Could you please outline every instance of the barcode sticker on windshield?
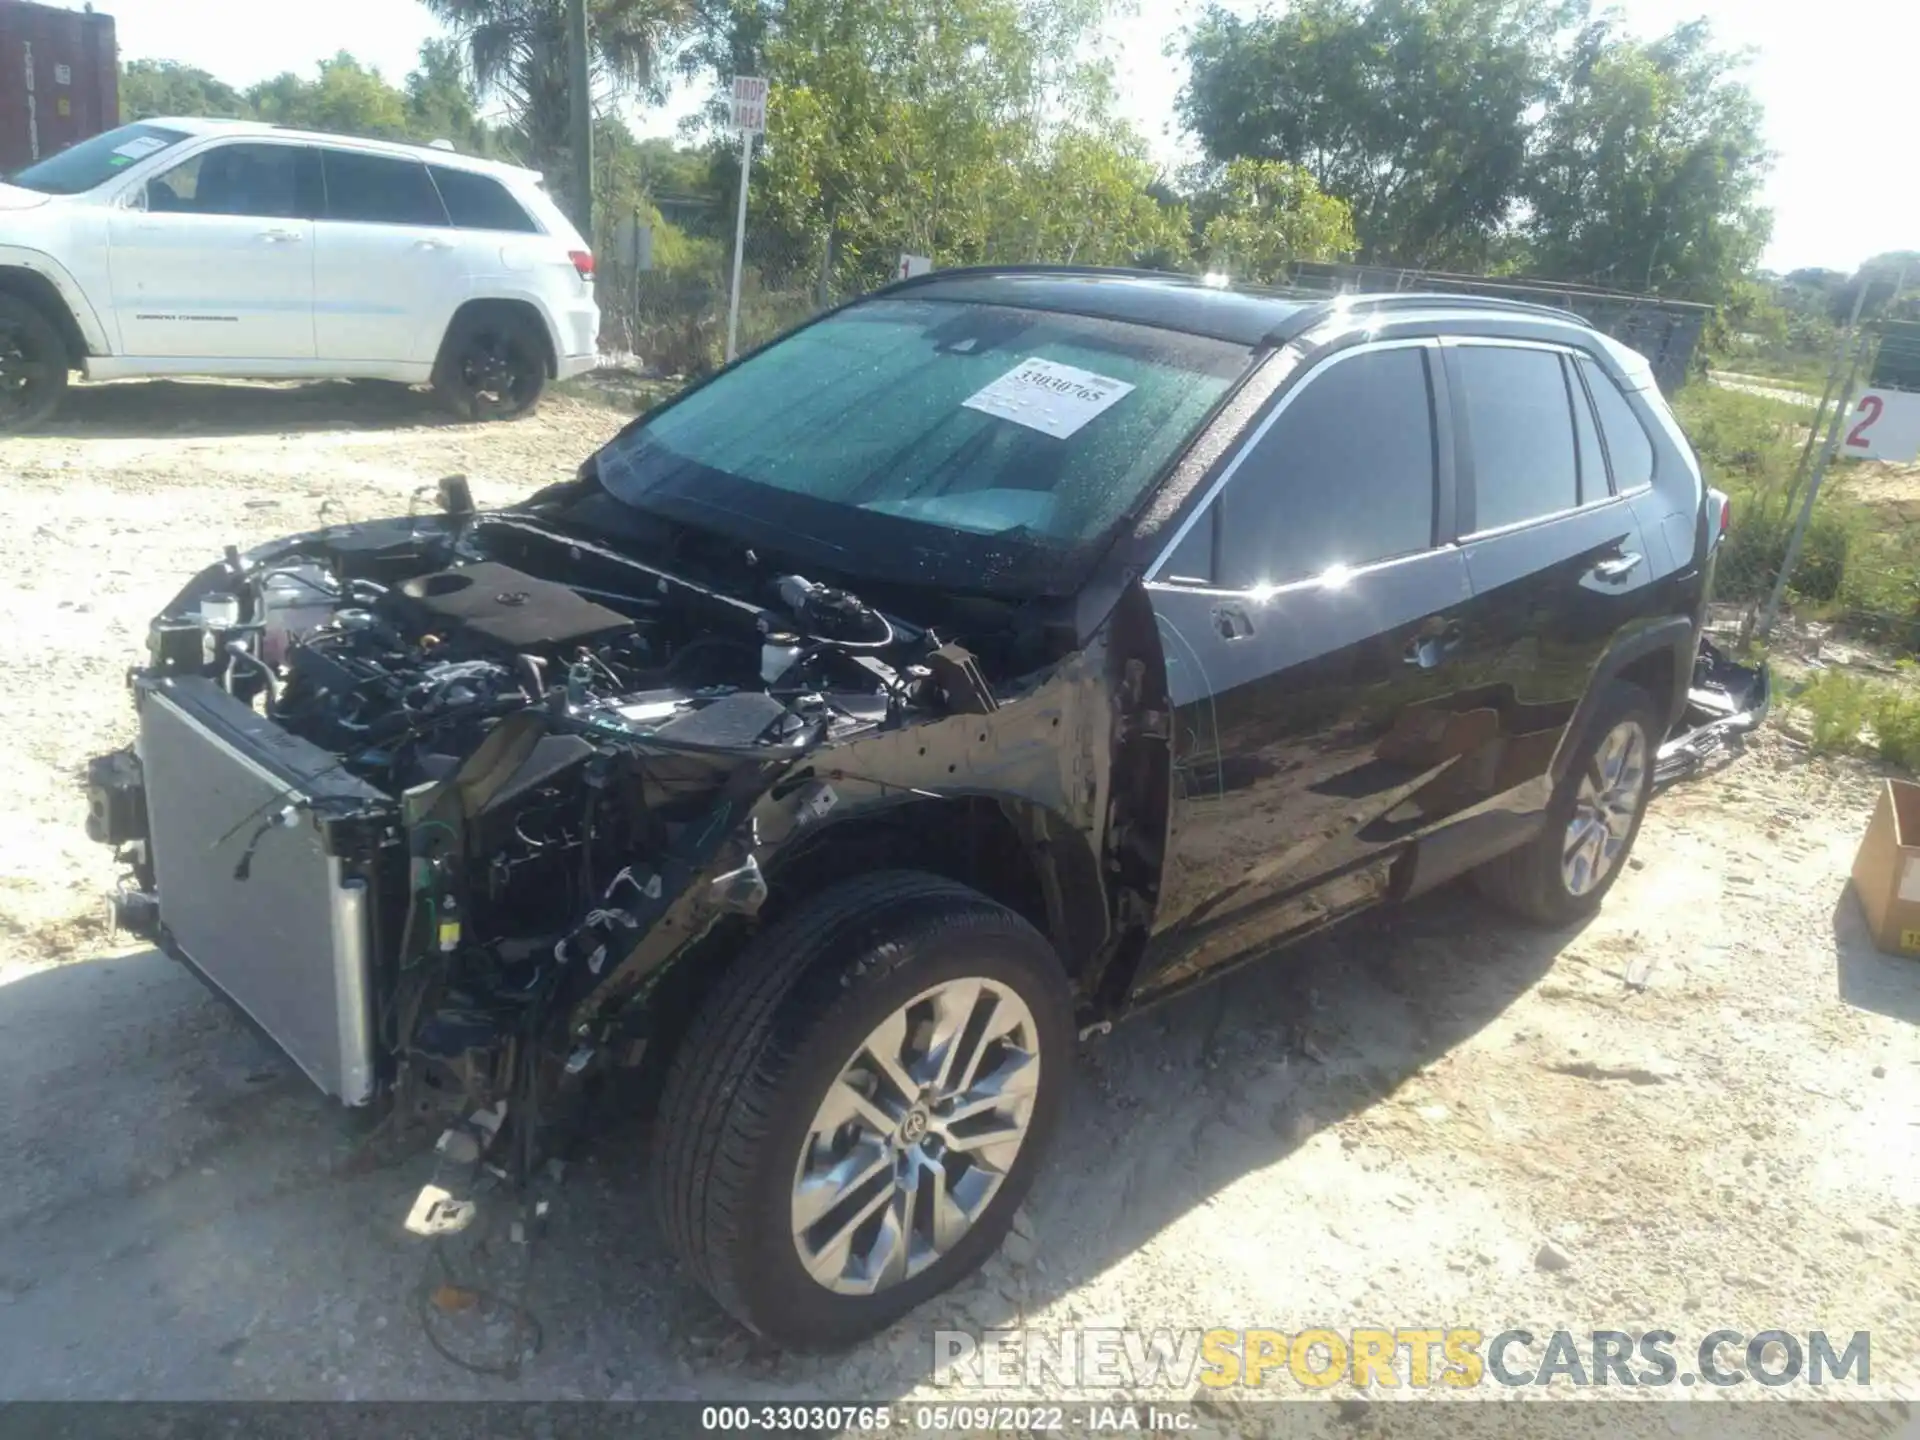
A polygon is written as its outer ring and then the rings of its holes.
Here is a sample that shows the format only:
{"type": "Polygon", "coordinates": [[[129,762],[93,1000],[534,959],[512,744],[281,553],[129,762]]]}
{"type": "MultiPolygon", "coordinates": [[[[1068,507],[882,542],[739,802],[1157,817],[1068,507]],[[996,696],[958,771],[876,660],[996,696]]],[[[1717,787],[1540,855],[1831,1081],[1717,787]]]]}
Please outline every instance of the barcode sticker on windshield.
{"type": "Polygon", "coordinates": [[[964,401],[964,406],[1032,428],[1056,438],[1066,439],[1135,389],[1132,384],[1045,359],[1029,358],[964,401]]]}

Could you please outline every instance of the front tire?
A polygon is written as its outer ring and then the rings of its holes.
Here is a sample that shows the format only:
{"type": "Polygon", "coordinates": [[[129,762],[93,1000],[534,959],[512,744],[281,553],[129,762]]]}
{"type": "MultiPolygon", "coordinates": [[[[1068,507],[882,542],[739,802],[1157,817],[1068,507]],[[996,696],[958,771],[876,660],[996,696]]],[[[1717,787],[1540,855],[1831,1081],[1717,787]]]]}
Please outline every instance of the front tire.
{"type": "Polygon", "coordinates": [[[0,433],[26,431],[52,415],[66,392],[72,360],[58,327],[40,308],[15,296],[0,294],[0,433]]]}
{"type": "Polygon", "coordinates": [[[534,410],[543,394],[548,378],[545,337],[536,320],[525,312],[504,307],[471,310],[456,317],[445,338],[433,373],[433,389],[447,407],[463,420],[482,421],[516,419],[534,410]]]}
{"type": "Polygon", "coordinates": [[[965,886],[920,872],[881,872],[827,889],[750,943],[701,1008],[670,1069],[654,1139],[653,1171],[662,1226],[689,1270],[737,1320],[785,1347],[834,1349],[866,1337],[967,1275],[999,1247],[1034,1176],[1059,1115],[1072,1053],[1072,1004],[1063,969],[1049,943],[1019,916],[965,886]]]}
{"type": "Polygon", "coordinates": [[[1474,873],[1481,891],[1520,917],[1551,927],[1571,924],[1594,914],[1626,865],[1651,796],[1655,754],[1660,738],[1653,697],[1636,685],[1616,680],[1601,694],[1549,805],[1543,832],[1518,850],[1494,860],[1474,873]]]}

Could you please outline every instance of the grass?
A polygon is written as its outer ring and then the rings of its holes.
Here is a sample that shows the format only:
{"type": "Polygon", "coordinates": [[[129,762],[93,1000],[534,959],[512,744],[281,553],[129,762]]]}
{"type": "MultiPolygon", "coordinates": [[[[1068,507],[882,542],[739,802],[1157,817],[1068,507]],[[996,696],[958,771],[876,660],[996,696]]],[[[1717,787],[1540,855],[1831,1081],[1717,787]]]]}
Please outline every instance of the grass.
{"type": "MultiPolygon", "coordinates": [[[[1801,501],[1792,483],[1805,435],[1805,412],[1794,405],[1708,384],[1694,384],[1676,396],[1675,409],[1711,483],[1731,495],[1734,524],[1716,566],[1716,599],[1741,602],[1763,601],[1778,572],[1801,501]]],[[[1788,591],[1795,613],[1826,620],[1850,636],[1920,651],[1920,527],[1904,525],[1848,495],[1844,462],[1823,483],[1788,591]]],[[[1877,754],[1906,769],[1920,768],[1920,688],[1920,664],[1909,658],[1897,663],[1902,676],[1888,682],[1839,671],[1823,671],[1793,698],[1811,720],[1811,742],[1817,750],[1877,754]]]]}
{"type": "Polygon", "coordinates": [[[1731,374],[1747,375],[1774,380],[1812,392],[1816,397],[1826,384],[1830,356],[1755,354],[1728,355],[1714,361],[1715,369],[1731,374]]]}
{"type": "Polygon", "coordinates": [[[1821,673],[1793,698],[1793,704],[1807,713],[1810,723],[1809,743],[1815,751],[1830,753],[1875,754],[1908,771],[1920,769],[1920,695],[1903,686],[1831,670],[1821,673]]]}

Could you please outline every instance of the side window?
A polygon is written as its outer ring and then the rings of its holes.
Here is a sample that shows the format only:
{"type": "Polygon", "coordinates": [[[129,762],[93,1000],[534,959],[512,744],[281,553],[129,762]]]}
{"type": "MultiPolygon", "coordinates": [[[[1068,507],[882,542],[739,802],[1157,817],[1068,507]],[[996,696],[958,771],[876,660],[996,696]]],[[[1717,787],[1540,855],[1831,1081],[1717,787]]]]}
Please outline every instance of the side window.
{"type": "Polygon", "coordinates": [[[1593,397],[1611,465],[1615,488],[1618,493],[1627,493],[1651,484],[1654,467],[1654,449],[1642,423],[1611,377],[1591,362],[1584,359],[1579,363],[1593,397]]]}
{"type": "Polygon", "coordinates": [[[1433,421],[1424,347],[1402,347],[1361,353],[1336,362],[1307,382],[1253,449],[1216,501],[1221,511],[1213,519],[1219,542],[1215,581],[1226,588],[1247,589],[1308,579],[1340,566],[1352,568],[1429,548],[1433,542],[1436,483],[1433,421]]]}
{"type": "Polygon", "coordinates": [[[247,143],[234,143],[205,150],[147,182],[146,203],[149,213],[179,213],[277,218],[309,218],[314,214],[315,168],[313,151],[300,146],[247,143]]]}
{"type": "Polygon", "coordinates": [[[429,170],[455,228],[538,233],[538,227],[524,209],[498,180],[479,173],[433,165],[429,170]]]}
{"type": "Polygon", "coordinates": [[[329,149],[323,150],[328,220],[427,226],[446,226],[449,218],[425,166],[422,162],[368,153],[329,149]]]}
{"type": "Polygon", "coordinates": [[[1608,497],[1610,493],[1607,469],[1596,431],[1592,407],[1577,366],[1571,358],[1563,356],[1562,363],[1573,413],[1578,455],[1580,498],[1581,504],[1591,504],[1608,497]]]}
{"type": "Polygon", "coordinates": [[[1473,462],[1474,488],[1473,530],[1484,531],[1571,509],[1579,503],[1575,441],[1567,388],[1559,356],[1553,351],[1473,344],[1454,347],[1449,353],[1450,373],[1462,398],[1473,462]]]}

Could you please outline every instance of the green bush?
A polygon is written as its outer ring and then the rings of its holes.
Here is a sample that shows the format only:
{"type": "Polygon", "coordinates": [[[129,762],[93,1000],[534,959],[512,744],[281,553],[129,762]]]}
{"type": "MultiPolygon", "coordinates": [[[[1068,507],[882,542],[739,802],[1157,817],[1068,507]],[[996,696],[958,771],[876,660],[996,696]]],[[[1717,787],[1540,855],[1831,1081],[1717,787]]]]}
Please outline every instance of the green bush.
{"type": "Polygon", "coordinates": [[[1819,675],[1795,696],[1795,703],[1807,712],[1810,722],[1810,743],[1817,752],[1876,753],[1893,764],[1909,770],[1920,768],[1920,697],[1905,687],[1829,670],[1819,675]]]}

